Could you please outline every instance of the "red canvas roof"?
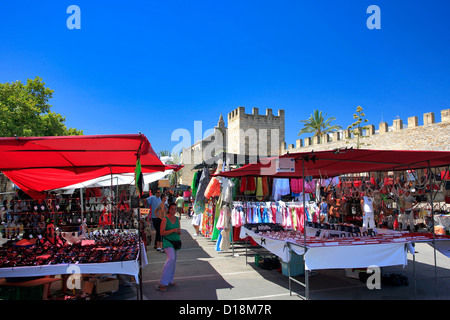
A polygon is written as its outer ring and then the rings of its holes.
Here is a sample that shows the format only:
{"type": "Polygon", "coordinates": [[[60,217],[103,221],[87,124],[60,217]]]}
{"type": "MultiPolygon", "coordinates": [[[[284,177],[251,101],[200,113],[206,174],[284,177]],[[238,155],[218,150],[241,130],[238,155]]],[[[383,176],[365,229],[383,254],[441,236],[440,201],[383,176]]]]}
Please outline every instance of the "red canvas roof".
{"type": "Polygon", "coordinates": [[[303,169],[302,164],[304,158],[305,170],[305,176],[322,177],[333,177],[342,174],[366,172],[379,171],[390,171],[414,169],[446,166],[450,164],[450,151],[420,151],[398,150],[379,150],[357,149],[341,149],[339,150],[295,153],[286,154],[279,157],[270,157],[234,170],[217,174],[220,176],[228,177],[251,176],[267,176],[283,178],[297,178],[302,176],[303,169]],[[295,171],[291,172],[277,172],[277,164],[278,159],[292,159],[295,163],[295,171]]]}
{"type": "Polygon", "coordinates": [[[177,166],[164,165],[154,151],[145,135],[137,134],[130,134],[126,135],[105,135],[83,136],[4,138],[0,138],[0,170],[26,193],[35,198],[43,198],[42,191],[56,189],[112,173],[121,173],[134,172],[138,150],[140,150],[140,156],[143,173],[161,171],[172,169],[179,170],[177,166]]]}

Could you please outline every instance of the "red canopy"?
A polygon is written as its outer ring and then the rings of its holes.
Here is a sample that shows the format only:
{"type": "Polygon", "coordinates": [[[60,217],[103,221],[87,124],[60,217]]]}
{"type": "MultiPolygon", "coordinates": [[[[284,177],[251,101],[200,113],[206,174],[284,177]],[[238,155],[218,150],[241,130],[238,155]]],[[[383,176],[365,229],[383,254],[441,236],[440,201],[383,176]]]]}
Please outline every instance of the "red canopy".
{"type": "Polygon", "coordinates": [[[138,151],[140,155],[142,173],[148,173],[172,169],[179,170],[177,166],[164,165],[154,151],[146,137],[140,134],[122,135],[68,136],[54,137],[0,138],[0,170],[12,181],[25,192],[34,198],[40,198],[44,196],[43,191],[60,188],[109,174],[134,172],[138,151]]]}
{"type": "Polygon", "coordinates": [[[218,176],[230,177],[251,176],[268,176],[282,178],[295,178],[302,177],[304,162],[305,176],[322,177],[334,177],[342,174],[366,172],[379,171],[387,171],[408,170],[431,167],[442,167],[450,164],[450,151],[420,151],[398,150],[379,150],[357,149],[336,149],[336,150],[294,153],[287,154],[277,157],[271,157],[262,159],[256,163],[250,164],[234,170],[218,174],[218,176]],[[288,167],[291,160],[294,169],[289,172],[280,171],[276,169],[281,165],[288,167]]]}

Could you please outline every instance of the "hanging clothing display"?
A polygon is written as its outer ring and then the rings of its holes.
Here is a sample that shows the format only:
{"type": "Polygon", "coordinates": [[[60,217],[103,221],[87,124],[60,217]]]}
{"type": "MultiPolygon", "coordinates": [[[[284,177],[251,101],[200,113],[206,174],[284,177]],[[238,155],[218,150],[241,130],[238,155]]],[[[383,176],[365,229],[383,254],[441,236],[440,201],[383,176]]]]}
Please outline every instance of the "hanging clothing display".
{"type": "Polygon", "coordinates": [[[217,226],[220,215],[222,205],[222,201],[220,197],[216,202],[215,207],[215,212],[213,229],[211,237],[211,240],[217,240],[220,234],[220,228],[217,226]]]}
{"type": "Polygon", "coordinates": [[[290,185],[290,183],[289,179],[281,178],[275,178],[273,180],[272,195],[275,201],[276,201],[280,200],[282,196],[291,194],[290,185]]]}
{"type": "Polygon", "coordinates": [[[207,200],[205,196],[205,191],[210,181],[210,173],[207,167],[203,168],[199,182],[196,196],[195,201],[205,201],[207,200]]]}
{"type": "Polygon", "coordinates": [[[197,177],[199,173],[198,171],[194,172],[194,173],[192,181],[191,186],[192,197],[195,199],[197,192],[198,182],[197,177]]]}
{"type": "Polygon", "coordinates": [[[267,177],[257,177],[256,184],[256,199],[260,201],[262,200],[269,195],[268,182],[268,181],[267,177]]]}
{"type": "MultiPolygon", "coordinates": [[[[216,196],[220,196],[220,183],[219,178],[213,177],[212,177],[207,186],[205,190],[204,195],[206,199],[209,199],[216,196]]],[[[216,174],[220,173],[221,171],[218,167],[215,173],[216,174]]]]}
{"type": "Polygon", "coordinates": [[[302,192],[303,188],[302,180],[300,179],[291,179],[290,184],[291,188],[291,192],[295,194],[300,194],[302,192]]]}
{"type": "Polygon", "coordinates": [[[224,205],[222,208],[220,215],[221,219],[219,222],[220,230],[221,228],[221,234],[220,232],[221,238],[220,245],[219,247],[221,251],[225,251],[229,249],[231,244],[231,227],[232,229],[231,222],[231,213],[230,208],[228,205],[224,205]]]}
{"type": "Polygon", "coordinates": [[[239,227],[249,223],[276,223],[288,229],[303,230],[305,217],[307,221],[314,222],[318,221],[319,208],[315,202],[307,202],[303,208],[303,203],[299,202],[285,202],[281,201],[273,202],[245,202],[237,201],[233,203],[231,211],[231,223],[233,227],[239,227]]]}
{"type": "MultiPolygon", "coordinates": [[[[209,177],[210,177],[208,169],[206,167],[201,171],[197,172],[196,182],[198,181],[197,189],[195,190],[196,194],[193,208],[195,216],[193,218],[192,224],[201,227],[203,222],[203,216],[206,210],[206,202],[205,204],[206,199],[204,195],[204,192],[209,182],[209,177]]],[[[194,195],[194,189],[193,192],[194,195]]]]}
{"type": "Polygon", "coordinates": [[[205,211],[202,216],[202,222],[200,228],[201,233],[206,237],[209,238],[212,236],[214,222],[215,210],[215,205],[211,200],[206,206],[205,211]]]}
{"type": "Polygon", "coordinates": [[[241,194],[249,195],[251,194],[255,194],[256,190],[256,178],[254,177],[242,177],[241,179],[241,183],[240,188],[241,194]]]}
{"type": "Polygon", "coordinates": [[[224,178],[221,180],[222,190],[220,196],[220,198],[223,202],[227,204],[231,204],[233,200],[233,193],[234,195],[236,185],[233,179],[224,178]]]}

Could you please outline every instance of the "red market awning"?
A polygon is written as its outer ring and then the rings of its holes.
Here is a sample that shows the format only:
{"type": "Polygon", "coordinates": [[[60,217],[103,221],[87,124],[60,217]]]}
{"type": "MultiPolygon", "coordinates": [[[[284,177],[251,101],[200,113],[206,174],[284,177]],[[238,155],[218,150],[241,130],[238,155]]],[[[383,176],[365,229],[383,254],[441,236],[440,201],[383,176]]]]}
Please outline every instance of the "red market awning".
{"type": "Polygon", "coordinates": [[[326,151],[291,153],[276,157],[270,157],[234,170],[221,173],[217,176],[230,177],[255,176],[266,176],[282,178],[297,178],[303,176],[303,168],[305,176],[320,177],[333,177],[344,174],[379,171],[387,171],[410,170],[432,167],[441,167],[450,165],[450,151],[420,151],[398,150],[379,150],[357,149],[338,149],[326,151]]]}
{"type": "Polygon", "coordinates": [[[167,165],[163,164],[152,148],[147,138],[141,134],[130,134],[126,135],[105,135],[83,136],[0,138],[0,170],[23,191],[34,198],[44,198],[43,191],[51,190],[71,185],[109,174],[125,173],[134,172],[138,151],[141,159],[142,173],[148,173],[169,170],[179,170],[178,166],[167,165]]]}

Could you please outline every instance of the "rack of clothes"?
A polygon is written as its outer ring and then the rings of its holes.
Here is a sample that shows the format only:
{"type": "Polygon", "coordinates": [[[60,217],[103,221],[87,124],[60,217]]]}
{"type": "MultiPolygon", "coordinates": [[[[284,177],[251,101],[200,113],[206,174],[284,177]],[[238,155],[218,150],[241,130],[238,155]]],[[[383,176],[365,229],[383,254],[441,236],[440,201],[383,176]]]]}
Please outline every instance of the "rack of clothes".
{"type": "Polygon", "coordinates": [[[292,229],[296,231],[303,231],[305,218],[304,215],[306,215],[306,221],[315,222],[319,222],[319,206],[313,201],[305,202],[305,207],[303,202],[285,202],[280,200],[278,201],[261,202],[253,201],[237,201],[233,202],[231,213],[231,224],[235,227],[239,227],[249,223],[275,223],[287,229],[292,229]]]}

